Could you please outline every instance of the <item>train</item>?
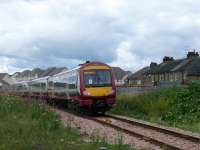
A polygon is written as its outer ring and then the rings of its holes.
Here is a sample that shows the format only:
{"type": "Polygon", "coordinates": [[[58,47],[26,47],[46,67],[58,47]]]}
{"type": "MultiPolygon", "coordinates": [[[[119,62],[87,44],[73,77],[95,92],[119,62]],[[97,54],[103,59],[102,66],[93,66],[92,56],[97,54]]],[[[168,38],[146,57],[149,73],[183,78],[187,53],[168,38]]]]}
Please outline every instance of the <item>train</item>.
{"type": "Polygon", "coordinates": [[[116,94],[115,77],[112,68],[108,65],[104,63],[100,62],[91,62],[87,61],[86,63],[80,65],[76,68],[69,70],[61,72],[52,76],[48,76],[40,78],[35,79],[30,81],[24,81],[16,83],[10,86],[9,90],[12,94],[20,96],[29,97],[33,97],[42,99],[48,102],[61,102],[65,104],[70,108],[78,111],[82,111],[89,110],[96,113],[104,113],[112,108],[116,103],[116,94]]]}

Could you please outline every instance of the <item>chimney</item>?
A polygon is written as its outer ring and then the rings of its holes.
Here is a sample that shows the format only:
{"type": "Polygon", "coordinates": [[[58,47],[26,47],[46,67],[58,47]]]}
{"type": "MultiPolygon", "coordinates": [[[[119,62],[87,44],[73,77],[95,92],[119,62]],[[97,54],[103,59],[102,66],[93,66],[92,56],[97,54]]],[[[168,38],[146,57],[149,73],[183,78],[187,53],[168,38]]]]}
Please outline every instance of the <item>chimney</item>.
{"type": "Polygon", "coordinates": [[[187,55],[187,58],[190,59],[194,58],[199,56],[199,54],[200,53],[196,52],[195,48],[193,51],[189,51],[187,55]]]}
{"type": "Polygon", "coordinates": [[[174,58],[172,57],[166,56],[163,58],[163,62],[166,63],[174,61],[174,58]]]}
{"type": "Polygon", "coordinates": [[[151,69],[157,66],[157,63],[153,62],[151,62],[150,67],[151,69]]]}

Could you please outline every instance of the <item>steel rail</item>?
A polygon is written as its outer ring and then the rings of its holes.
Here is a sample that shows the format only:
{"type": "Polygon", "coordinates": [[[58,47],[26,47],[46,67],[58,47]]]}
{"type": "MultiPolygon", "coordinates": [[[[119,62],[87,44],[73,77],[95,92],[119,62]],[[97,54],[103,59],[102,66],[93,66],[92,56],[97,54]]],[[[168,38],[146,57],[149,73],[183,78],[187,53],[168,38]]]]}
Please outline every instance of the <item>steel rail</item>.
{"type": "Polygon", "coordinates": [[[170,135],[172,135],[178,137],[183,138],[190,141],[197,143],[200,143],[200,136],[190,135],[193,133],[189,134],[180,132],[170,129],[165,128],[158,125],[154,125],[150,123],[144,122],[139,121],[135,119],[131,119],[131,118],[129,119],[122,116],[121,116],[110,114],[109,113],[104,116],[108,117],[121,121],[128,123],[133,125],[140,126],[151,129],[157,131],[170,135]]]}
{"type": "Polygon", "coordinates": [[[145,141],[151,143],[164,149],[175,150],[182,150],[182,149],[174,145],[170,145],[170,144],[165,142],[161,140],[158,140],[148,136],[146,136],[142,134],[140,134],[131,130],[121,127],[118,126],[103,120],[97,118],[89,117],[91,118],[86,118],[92,120],[101,124],[108,126],[117,130],[125,133],[135,137],[140,138],[145,141]]]}

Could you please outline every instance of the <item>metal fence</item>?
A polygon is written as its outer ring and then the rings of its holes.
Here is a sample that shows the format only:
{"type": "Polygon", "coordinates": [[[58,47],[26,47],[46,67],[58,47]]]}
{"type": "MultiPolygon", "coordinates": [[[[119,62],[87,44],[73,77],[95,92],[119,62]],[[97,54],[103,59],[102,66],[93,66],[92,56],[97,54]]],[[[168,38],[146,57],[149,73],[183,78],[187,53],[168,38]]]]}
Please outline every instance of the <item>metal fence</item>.
{"type": "Polygon", "coordinates": [[[125,87],[119,86],[121,87],[117,87],[117,94],[140,94],[150,92],[155,90],[159,88],[155,86],[149,87],[143,87],[145,86],[141,87],[125,87]]]}
{"type": "Polygon", "coordinates": [[[127,86],[118,86],[117,89],[117,94],[139,94],[146,93],[157,90],[163,88],[178,87],[182,86],[180,82],[169,82],[163,81],[162,83],[162,81],[158,83],[157,86],[129,86],[131,85],[127,86]]]}

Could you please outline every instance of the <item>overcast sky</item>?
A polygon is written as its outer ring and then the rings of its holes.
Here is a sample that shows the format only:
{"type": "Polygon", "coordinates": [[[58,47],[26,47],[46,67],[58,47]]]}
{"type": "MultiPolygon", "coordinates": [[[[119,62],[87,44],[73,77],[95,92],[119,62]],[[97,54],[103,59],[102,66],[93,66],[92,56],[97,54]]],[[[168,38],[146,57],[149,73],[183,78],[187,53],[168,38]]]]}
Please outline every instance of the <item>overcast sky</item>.
{"type": "Polygon", "coordinates": [[[193,48],[200,49],[200,0],[170,0],[166,1],[162,0],[74,0],[0,0],[0,72],[7,72],[11,73],[25,69],[40,67],[45,68],[51,66],[63,67],[64,66],[71,68],[86,60],[98,60],[115,66],[119,66],[127,70],[135,71],[147,65],[152,61],[160,62],[164,55],[172,56],[176,58],[180,58],[185,57],[187,51],[193,48]]]}

